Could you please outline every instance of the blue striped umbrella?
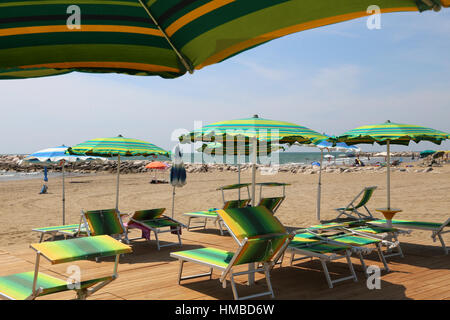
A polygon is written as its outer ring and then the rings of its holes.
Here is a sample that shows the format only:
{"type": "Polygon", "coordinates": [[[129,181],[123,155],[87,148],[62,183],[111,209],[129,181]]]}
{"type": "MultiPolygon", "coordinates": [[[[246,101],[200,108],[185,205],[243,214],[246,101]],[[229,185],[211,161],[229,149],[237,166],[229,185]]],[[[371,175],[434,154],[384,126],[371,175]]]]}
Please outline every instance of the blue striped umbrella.
{"type": "Polygon", "coordinates": [[[57,147],[44,149],[31,154],[25,158],[24,157],[24,162],[34,163],[49,164],[60,164],[62,167],[62,177],[63,181],[62,186],[62,207],[63,225],[65,225],[65,183],[64,162],[76,162],[94,160],[107,160],[101,157],[87,156],[82,156],[66,154],[67,146],[62,145],[57,147]]]}

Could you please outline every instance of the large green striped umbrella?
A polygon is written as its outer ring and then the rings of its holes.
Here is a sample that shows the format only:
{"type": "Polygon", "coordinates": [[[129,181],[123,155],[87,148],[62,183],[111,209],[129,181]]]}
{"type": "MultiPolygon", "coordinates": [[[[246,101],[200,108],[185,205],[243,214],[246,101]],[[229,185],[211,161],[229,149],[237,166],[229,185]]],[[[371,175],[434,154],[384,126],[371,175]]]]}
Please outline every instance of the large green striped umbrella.
{"type": "Polygon", "coordinates": [[[449,134],[441,131],[425,127],[415,125],[399,124],[388,121],[382,124],[364,126],[348,131],[334,139],[338,142],[344,142],[349,145],[362,144],[372,144],[376,143],[387,146],[387,211],[391,211],[390,174],[390,160],[391,156],[390,149],[390,144],[409,145],[410,141],[418,143],[421,141],[429,141],[439,145],[442,141],[450,138],[449,134]]]}
{"type": "Polygon", "coordinates": [[[229,142],[237,143],[241,142],[252,146],[252,206],[256,205],[255,199],[256,161],[258,146],[264,143],[271,144],[288,144],[292,145],[296,142],[302,144],[309,144],[328,139],[328,137],[321,134],[308,128],[291,123],[260,118],[256,114],[252,118],[248,118],[217,122],[212,124],[206,125],[187,134],[179,137],[181,143],[189,143],[198,141],[209,142],[216,142],[228,144],[229,142]]]}
{"type": "Polygon", "coordinates": [[[117,168],[117,180],[116,203],[116,209],[118,209],[119,199],[119,186],[120,174],[121,156],[129,157],[134,156],[147,156],[156,155],[169,156],[169,153],[165,150],[151,143],[140,140],[128,138],[119,135],[118,137],[108,138],[100,138],[89,140],[69,148],[67,151],[69,154],[84,155],[110,157],[117,157],[118,161],[117,168]]]}
{"type": "MultiPolygon", "coordinates": [[[[238,143],[238,142],[230,144],[229,145],[230,141],[224,144],[216,142],[205,143],[201,147],[197,149],[198,152],[202,152],[209,155],[218,156],[226,156],[224,155],[238,156],[237,160],[238,174],[238,184],[240,184],[241,178],[240,180],[241,168],[240,170],[241,163],[241,159],[240,159],[242,155],[246,156],[250,155],[253,148],[251,144],[238,143]]],[[[257,144],[257,156],[266,156],[276,151],[285,150],[283,146],[267,143],[269,144],[257,144]]],[[[239,201],[240,199],[240,189],[238,189],[239,201]]]]}
{"type": "Polygon", "coordinates": [[[0,2],[0,78],[6,79],[29,78],[62,74],[73,71],[92,72],[112,72],[136,75],[157,75],[167,78],[174,78],[212,64],[220,62],[241,52],[285,35],[322,26],[367,16],[374,13],[370,8],[377,4],[381,13],[434,10],[450,6],[450,0],[325,0],[318,1],[306,0],[109,0],[5,0],[0,2]]]}

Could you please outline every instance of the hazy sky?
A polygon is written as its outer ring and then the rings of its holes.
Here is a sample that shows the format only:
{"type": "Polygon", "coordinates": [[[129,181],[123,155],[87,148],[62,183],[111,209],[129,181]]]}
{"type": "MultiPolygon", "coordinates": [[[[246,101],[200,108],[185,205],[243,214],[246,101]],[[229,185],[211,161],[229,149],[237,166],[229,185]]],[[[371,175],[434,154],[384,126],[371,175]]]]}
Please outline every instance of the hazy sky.
{"type": "MultiPolygon", "coordinates": [[[[384,14],[381,18],[381,30],[368,30],[364,18],[294,34],[250,50],[223,62],[173,80],[156,77],[137,77],[121,75],[101,75],[74,73],[56,77],[22,80],[5,80],[0,82],[1,110],[0,153],[30,153],[40,149],[64,144],[70,146],[92,138],[123,136],[145,140],[167,149],[174,147],[174,129],[192,130],[195,121],[201,121],[205,124],[218,121],[249,117],[257,113],[260,117],[293,122],[327,134],[336,135],[362,125],[382,123],[389,119],[393,122],[422,125],[450,133],[450,8],[438,12],[384,14]]],[[[450,149],[450,141],[439,146],[429,143],[411,144],[410,149],[416,150],[433,149],[450,149]]],[[[362,145],[363,149],[384,149],[384,147],[362,145]]],[[[393,150],[407,150],[404,146],[393,150]]],[[[294,147],[291,151],[302,150],[294,147]]]]}

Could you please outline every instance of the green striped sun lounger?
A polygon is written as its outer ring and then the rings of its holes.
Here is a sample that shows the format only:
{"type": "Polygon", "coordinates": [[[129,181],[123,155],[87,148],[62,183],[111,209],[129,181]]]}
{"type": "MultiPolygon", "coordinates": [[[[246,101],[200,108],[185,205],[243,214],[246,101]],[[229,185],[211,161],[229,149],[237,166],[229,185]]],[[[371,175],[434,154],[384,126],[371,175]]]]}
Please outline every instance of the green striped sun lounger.
{"type": "MultiPolygon", "coordinates": [[[[437,237],[440,241],[445,254],[448,255],[449,250],[444,241],[442,234],[449,233],[450,231],[450,218],[443,223],[429,222],[406,220],[392,220],[392,226],[394,227],[412,229],[428,231],[432,232],[431,237],[435,243],[437,237]]],[[[384,218],[379,220],[375,220],[370,222],[371,224],[378,225],[384,227],[387,225],[387,221],[384,218]]]]}
{"type": "Polygon", "coordinates": [[[340,282],[347,280],[352,280],[357,282],[357,277],[350,258],[352,247],[346,244],[330,243],[330,241],[324,241],[319,237],[311,233],[303,231],[299,231],[302,233],[295,234],[286,251],[291,253],[290,264],[291,265],[296,261],[307,259],[312,259],[316,258],[320,260],[329,288],[333,288],[334,284],[340,282]],[[351,275],[342,277],[335,279],[331,279],[326,262],[331,262],[336,260],[345,259],[346,259],[351,275]],[[300,258],[295,258],[296,255],[300,255],[300,258]]]}
{"type": "Polygon", "coordinates": [[[50,240],[54,240],[56,236],[61,235],[73,237],[80,235],[85,235],[87,234],[87,230],[85,225],[83,224],[70,224],[72,225],[54,226],[31,229],[34,231],[40,233],[40,237],[39,242],[43,242],[45,234],[46,235],[50,235],[51,236],[50,240]]]}
{"type": "Polygon", "coordinates": [[[177,245],[182,246],[181,236],[181,232],[183,224],[163,214],[166,209],[164,208],[159,208],[155,209],[140,210],[135,212],[126,225],[128,230],[132,228],[137,228],[141,230],[142,234],[140,238],[144,238],[150,241],[150,236],[152,231],[154,233],[158,250],[162,247],[172,246],[177,245]],[[172,243],[161,245],[157,234],[169,232],[178,236],[178,243],[172,243]]]}
{"type": "Polygon", "coordinates": [[[31,248],[36,251],[35,271],[14,274],[6,276],[0,277],[0,296],[13,300],[32,300],[38,297],[50,294],[71,290],[75,291],[78,299],[85,299],[118,277],[117,271],[120,254],[130,253],[132,251],[130,247],[108,236],[105,235],[101,236],[86,237],[50,242],[31,244],[31,248]],[[112,275],[87,280],[75,279],[62,280],[39,271],[40,261],[41,256],[47,259],[52,264],[57,264],[77,261],[102,256],[115,256],[116,258],[112,275]]]}
{"type": "Polygon", "coordinates": [[[276,212],[279,208],[286,197],[285,192],[285,187],[289,185],[290,184],[285,183],[271,182],[266,182],[264,183],[258,183],[256,184],[260,186],[260,200],[258,204],[258,206],[264,206],[274,213],[275,214],[276,212]],[[263,186],[270,187],[282,187],[282,194],[281,196],[273,197],[264,197],[262,196],[262,192],[263,186]]]}
{"type": "MultiPolygon", "coordinates": [[[[212,220],[219,230],[221,235],[223,235],[225,231],[221,223],[219,215],[218,216],[217,211],[221,209],[212,208],[206,211],[201,211],[184,213],[183,215],[189,217],[187,228],[187,230],[197,229],[200,228],[205,229],[207,224],[207,220],[212,220]],[[197,219],[202,219],[203,223],[192,226],[191,224],[192,220],[196,220],[197,219]]],[[[229,200],[224,203],[223,209],[236,208],[241,208],[246,207],[250,203],[250,199],[242,199],[240,200],[229,200]]]]}
{"type": "Polygon", "coordinates": [[[81,211],[81,218],[88,227],[87,232],[89,236],[108,235],[122,239],[128,244],[127,232],[122,222],[121,215],[118,210],[114,209],[105,209],[103,210],[99,210],[81,211]]]}
{"type": "Polygon", "coordinates": [[[376,186],[366,187],[359,193],[356,196],[346,207],[337,208],[335,209],[338,213],[337,220],[342,216],[346,216],[350,218],[355,218],[359,219],[364,218],[373,218],[372,214],[366,205],[368,203],[377,187],[376,186]],[[360,211],[361,207],[365,209],[366,213],[360,211]],[[359,202],[355,202],[359,199],[360,198],[359,202]]]}
{"type": "MultiPolygon", "coordinates": [[[[386,271],[389,271],[385,259],[389,257],[398,256],[404,257],[397,235],[402,231],[395,228],[390,228],[372,225],[368,220],[357,220],[356,221],[338,222],[333,222],[311,226],[307,229],[318,234],[330,232],[343,232],[347,234],[350,233],[349,237],[353,235],[354,237],[349,239],[357,241],[358,237],[368,242],[363,245],[375,244],[381,261],[384,265],[386,271]],[[384,252],[382,250],[382,246],[388,247],[388,250],[384,252]],[[393,248],[398,251],[394,253],[393,248]],[[390,241],[393,237],[395,241],[390,241]]],[[[360,259],[364,269],[366,270],[362,255],[360,251],[356,251],[360,253],[360,259]]],[[[353,246],[359,246],[356,241],[353,246]]]]}
{"type": "Polygon", "coordinates": [[[270,279],[270,271],[277,260],[281,257],[289,242],[290,236],[279,222],[266,207],[251,207],[249,208],[237,208],[233,209],[219,210],[218,213],[228,230],[238,242],[239,246],[236,252],[231,252],[214,248],[204,248],[170,253],[171,257],[178,259],[180,262],[180,266],[178,278],[178,284],[183,280],[207,276],[211,279],[214,268],[220,270],[221,274],[219,280],[224,288],[226,287],[227,278],[229,277],[231,283],[234,299],[241,300],[269,295],[274,298],[274,294],[270,279]],[[253,275],[258,272],[264,272],[267,285],[268,291],[243,297],[239,296],[236,288],[235,277],[242,275],[253,275]],[[190,276],[182,276],[183,268],[185,262],[191,262],[205,266],[209,268],[209,272],[190,276]],[[242,271],[236,272],[234,267],[248,265],[248,271],[242,271]]]}

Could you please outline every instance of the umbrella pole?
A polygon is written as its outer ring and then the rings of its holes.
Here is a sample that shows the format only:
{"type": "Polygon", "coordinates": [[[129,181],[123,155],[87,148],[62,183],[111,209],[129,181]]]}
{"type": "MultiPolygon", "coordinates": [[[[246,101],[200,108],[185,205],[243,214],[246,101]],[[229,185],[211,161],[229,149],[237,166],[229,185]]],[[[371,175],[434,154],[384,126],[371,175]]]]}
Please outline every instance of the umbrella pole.
{"type": "MultiPolygon", "coordinates": [[[[238,171],[238,184],[242,183],[241,182],[240,175],[241,174],[240,169],[240,164],[238,159],[238,165],[237,163],[238,171]]],[[[238,197],[239,201],[241,200],[241,196],[240,187],[238,190],[238,197]]]]}
{"type": "Polygon", "coordinates": [[[321,202],[321,188],[322,182],[321,184],[322,173],[323,155],[323,149],[321,149],[321,158],[319,172],[318,190],[317,197],[317,220],[320,221],[321,202]]]}
{"type": "Polygon", "coordinates": [[[65,175],[64,160],[62,163],[62,209],[63,221],[63,225],[65,225],[65,175]]]}
{"type": "Polygon", "coordinates": [[[387,209],[390,210],[391,208],[390,189],[390,167],[391,163],[390,150],[390,142],[388,139],[387,144],[387,209]]]}
{"type": "Polygon", "coordinates": [[[117,172],[117,178],[116,195],[116,210],[118,210],[119,198],[119,190],[120,172],[120,163],[121,165],[120,158],[120,154],[118,154],[117,172]]]}
{"type": "Polygon", "coordinates": [[[256,197],[255,199],[256,191],[256,184],[255,186],[256,180],[256,172],[257,152],[257,141],[256,137],[253,138],[252,163],[252,206],[256,206],[256,197]]]}
{"type": "Polygon", "coordinates": [[[172,216],[171,216],[173,220],[174,214],[174,209],[175,193],[175,188],[177,187],[173,186],[172,202],[172,216]]]}

